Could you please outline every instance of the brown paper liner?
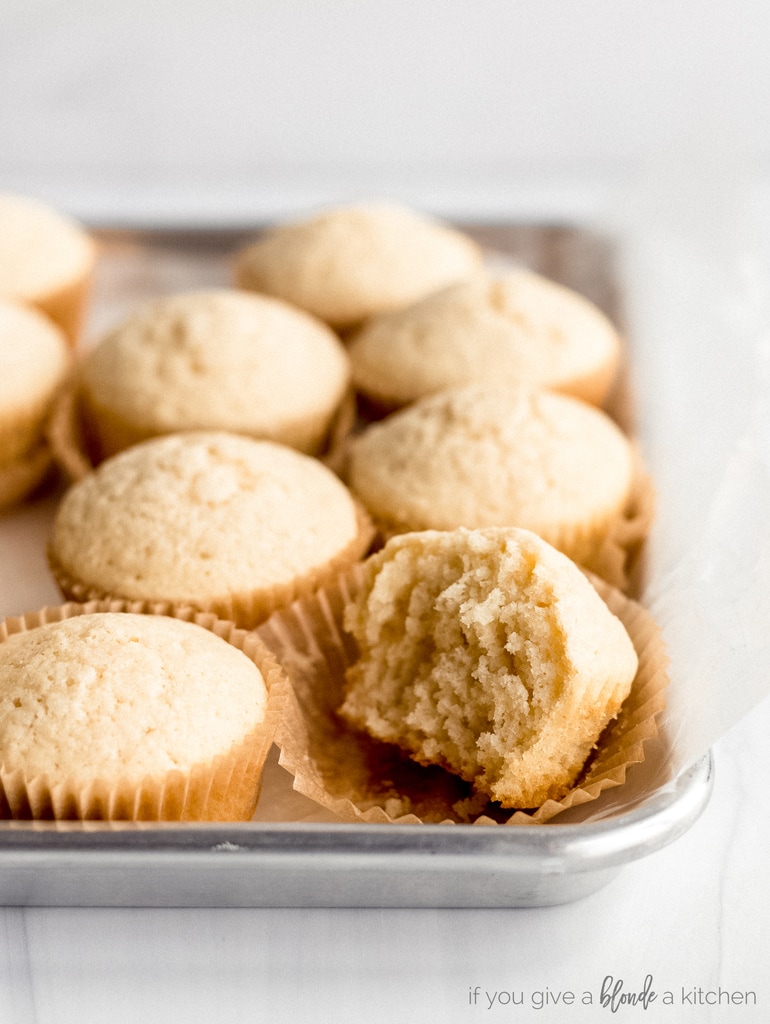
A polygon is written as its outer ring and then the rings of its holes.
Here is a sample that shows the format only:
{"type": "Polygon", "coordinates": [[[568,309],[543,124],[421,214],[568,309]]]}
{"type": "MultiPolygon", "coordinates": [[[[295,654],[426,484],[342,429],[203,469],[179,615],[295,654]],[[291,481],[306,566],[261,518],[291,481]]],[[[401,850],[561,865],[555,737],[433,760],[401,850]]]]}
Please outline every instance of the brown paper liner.
{"type": "Polygon", "coordinates": [[[651,477],[644,469],[639,454],[635,450],[633,476],[629,494],[623,508],[605,520],[562,530],[552,535],[543,534],[544,539],[565,553],[580,565],[612,586],[626,593],[635,593],[638,589],[638,568],[643,543],[649,532],[655,516],[655,491],[651,477]]]}
{"type": "Polygon", "coordinates": [[[167,821],[247,821],[253,813],[259,795],[261,772],[290,696],[290,686],[274,655],[253,633],[238,629],[234,624],[211,615],[159,605],[152,610],[133,603],[112,601],[62,605],[7,619],[0,623],[0,644],[11,634],[28,631],[44,624],[95,612],[125,612],[168,615],[195,623],[221,637],[247,655],[259,669],[269,690],[265,718],[249,736],[210,763],[194,765],[189,772],[175,771],[162,776],[147,776],[140,781],[99,779],[80,787],[74,780],[43,775],[27,778],[21,769],[8,771],[0,764],[0,817],[21,819],[167,821]]]}
{"type": "Polygon", "coordinates": [[[51,451],[47,443],[41,443],[23,457],[9,464],[0,467],[0,512],[13,506],[31,494],[42,484],[53,464],[51,451]]]}
{"type": "Polygon", "coordinates": [[[644,761],[644,743],[659,733],[656,718],[663,709],[668,678],[668,661],[657,626],[644,608],[598,578],[591,578],[599,593],[630,634],[639,658],[639,668],[631,692],[616,719],[605,730],[577,782],[561,800],[550,800],[538,808],[509,811],[473,792],[470,785],[441,768],[427,768],[417,764],[392,745],[379,742],[351,728],[335,715],[343,699],[345,669],[357,659],[356,641],[342,629],[343,608],[360,587],[364,573],[359,565],[337,580],[331,587],[276,613],[256,631],[276,655],[292,682],[293,694],[275,740],[280,750],[280,764],[294,775],[293,788],[346,821],[376,823],[540,824],[549,821],[565,809],[595,800],[606,789],[624,784],[629,766],[644,761]]]}
{"type": "Polygon", "coordinates": [[[76,375],[73,373],[56,398],[46,428],[46,435],[55,461],[70,482],[74,482],[82,478],[94,469],[99,460],[93,440],[88,437],[86,425],[81,413],[76,375]]]}
{"type": "Polygon", "coordinates": [[[303,575],[283,584],[264,587],[249,593],[230,593],[220,597],[181,601],[166,601],[160,594],[157,598],[137,601],[119,593],[109,592],[79,579],[62,565],[50,543],[47,550],[48,564],[57,586],[65,599],[80,603],[97,600],[106,601],[134,601],[135,606],[141,610],[157,608],[161,605],[172,610],[171,614],[193,607],[197,611],[210,613],[229,621],[243,629],[253,629],[279,608],[283,607],[333,580],[337,575],[362,558],[370,548],[374,533],[374,528],[366,512],[356,503],[357,532],[354,538],[328,562],[312,568],[303,575]]]}
{"type": "Polygon", "coordinates": [[[30,298],[29,302],[50,317],[63,331],[71,348],[75,350],[81,337],[86,314],[94,282],[97,250],[96,243],[92,242],[92,248],[88,265],[84,269],[81,274],[52,291],[30,298]]]}
{"type": "MultiPolygon", "coordinates": [[[[107,430],[114,440],[107,447],[102,443],[89,419],[76,374],[74,372],[58,395],[47,423],[46,434],[55,461],[70,482],[75,482],[90,472],[106,458],[124,448],[148,439],[148,435],[132,431],[114,417],[107,430]]],[[[330,423],[326,421],[318,425],[318,446],[312,453],[334,470],[346,437],[353,430],[356,414],[355,399],[352,390],[347,390],[330,423]]]]}

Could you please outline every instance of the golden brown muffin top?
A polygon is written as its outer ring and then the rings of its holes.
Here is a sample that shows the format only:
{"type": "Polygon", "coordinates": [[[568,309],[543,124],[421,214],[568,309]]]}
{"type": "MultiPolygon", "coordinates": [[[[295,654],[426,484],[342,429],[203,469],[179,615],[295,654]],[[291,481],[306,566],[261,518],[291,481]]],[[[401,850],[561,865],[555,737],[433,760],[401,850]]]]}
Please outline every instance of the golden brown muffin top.
{"type": "Polygon", "coordinates": [[[83,782],[96,778],[135,779],[190,768],[227,752],[264,719],[267,697],[264,679],[254,663],[242,652],[202,626],[168,617],[122,613],[95,613],[76,616],[13,635],[0,644],[0,743],[4,770],[23,769],[29,777],[45,773],[83,782]]]}

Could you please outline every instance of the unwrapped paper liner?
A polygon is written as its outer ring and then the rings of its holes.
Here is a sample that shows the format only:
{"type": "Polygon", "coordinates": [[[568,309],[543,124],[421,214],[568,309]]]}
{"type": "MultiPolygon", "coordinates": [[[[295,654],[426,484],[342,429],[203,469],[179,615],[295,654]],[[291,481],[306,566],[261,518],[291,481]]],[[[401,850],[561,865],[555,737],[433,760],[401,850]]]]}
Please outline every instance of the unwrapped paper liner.
{"type": "Polygon", "coordinates": [[[360,564],[338,579],[334,585],[273,614],[257,631],[290,677],[294,693],[276,736],[281,765],[294,776],[294,789],[349,822],[410,824],[415,823],[534,824],[547,822],[566,809],[596,800],[604,790],[624,784],[629,767],[644,761],[644,744],[658,735],[657,717],[663,709],[668,681],[667,658],[655,623],[643,608],[600,580],[591,578],[603,598],[627,628],[639,656],[639,668],[633,688],[617,719],[605,730],[579,781],[561,801],[549,801],[539,808],[510,812],[473,793],[468,784],[442,769],[419,766],[389,744],[383,744],[345,725],[334,712],[342,704],[345,668],[357,658],[355,641],[341,626],[344,606],[361,585],[362,571],[360,564]]]}
{"type": "Polygon", "coordinates": [[[214,633],[247,655],[262,673],[269,695],[264,719],[251,734],[209,763],[193,766],[189,772],[175,771],[163,776],[147,776],[140,781],[123,779],[97,779],[82,787],[65,778],[43,776],[27,777],[21,769],[8,771],[0,764],[0,817],[26,819],[132,821],[189,820],[210,821],[245,820],[250,817],[259,796],[261,773],[291,692],[288,681],[273,655],[254,635],[212,615],[158,605],[151,610],[131,603],[113,601],[48,607],[34,613],[7,619],[0,624],[0,644],[7,636],[78,615],[99,612],[126,612],[167,615],[192,622],[214,633]]]}

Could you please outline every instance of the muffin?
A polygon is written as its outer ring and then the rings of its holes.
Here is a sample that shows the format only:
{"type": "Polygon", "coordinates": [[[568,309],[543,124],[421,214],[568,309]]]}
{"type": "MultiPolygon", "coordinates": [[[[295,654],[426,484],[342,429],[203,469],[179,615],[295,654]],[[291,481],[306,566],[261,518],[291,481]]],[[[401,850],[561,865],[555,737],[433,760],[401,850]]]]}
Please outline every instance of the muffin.
{"type": "Polygon", "coordinates": [[[64,596],[77,600],[112,597],[151,603],[163,602],[211,611],[248,629],[282,603],[315,586],[364,553],[371,539],[368,521],[343,483],[321,462],[285,446],[221,432],[191,432],[152,439],[116,454],[67,490],[57,510],[49,552],[51,566],[64,596]]]}
{"type": "Polygon", "coordinates": [[[321,447],[350,384],[349,358],[337,336],[325,324],[280,300],[226,288],[170,296],[146,304],[102,340],[84,359],[77,375],[83,417],[100,459],[147,438],[184,430],[225,430],[271,440],[314,454],[321,447]]]}
{"type": "Polygon", "coordinates": [[[368,427],[350,443],[346,479],[386,536],[416,530],[516,526],[534,531],[575,560],[604,575],[606,544],[630,510],[635,484],[635,459],[630,441],[604,412],[579,400],[557,393],[470,385],[430,396],[368,427]]]}
{"type": "Polygon", "coordinates": [[[0,296],[15,299],[36,307],[59,325],[73,346],[80,334],[96,258],[96,247],[90,236],[76,222],[41,203],[27,197],[5,194],[0,196],[0,296]]]}
{"type": "Polygon", "coordinates": [[[306,220],[276,226],[237,254],[234,277],[239,287],[278,296],[312,313],[338,330],[346,330],[371,316],[409,304],[435,290],[467,276],[481,265],[481,249],[467,235],[400,205],[383,203],[348,205],[323,211],[306,220]]]}
{"type": "Polygon", "coordinates": [[[237,646],[199,624],[170,617],[95,610],[57,619],[6,636],[0,644],[0,813],[16,817],[245,820],[253,813],[259,790],[259,775],[271,740],[266,679],[254,659],[237,646]]]}
{"type": "Polygon", "coordinates": [[[44,426],[51,404],[67,373],[70,361],[67,343],[62,331],[47,318],[35,310],[9,300],[0,299],[0,364],[4,370],[0,378],[0,507],[22,498],[38,483],[50,464],[50,454],[44,440],[44,426]]]}
{"type": "Polygon", "coordinates": [[[354,384],[373,404],[386,408],[398,408],[426,395],[467,383],[541,387],[561,391],[600,405],[613,382],[619,362],[620,342],[615,328],[599,309],[577,293],[546,278],[523,269],[496,272],[480,272],[465,281],[451,285],[402,310],[375,317],[350,339],[354,384]]]}
{"type": "Polygon", "coordinates": [[[367,561],[363,588],[345,611],[344,623],[359,647],[359,657],[347,671],[346,694],[339,715],[376,739],[397,745],[422,765],[440,765],[507,808],[532,808],[562,797],[578,777],[602,731],[617,714],[631,688],[639,662],[629,635],[575,564],[529,531],[500,528],[479,531],[425,532],[399,536],[367,561]]]}

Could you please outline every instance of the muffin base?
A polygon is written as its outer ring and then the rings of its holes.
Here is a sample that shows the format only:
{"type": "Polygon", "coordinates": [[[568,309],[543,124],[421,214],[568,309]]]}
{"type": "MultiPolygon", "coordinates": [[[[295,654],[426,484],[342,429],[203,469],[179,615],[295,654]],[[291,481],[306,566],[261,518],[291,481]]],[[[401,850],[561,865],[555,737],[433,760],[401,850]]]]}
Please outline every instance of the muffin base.
{"type": "MultiPolygon", "coordinates": [[[[103,460],[116,452],[150,437],[125,426],[115,418],[107,432],[112,440],[105,445],[94,426],[99,414],[89,414],[77,379],[73,376],[57,397],[48,420],[46,434],[54,459],[70,481],[75,482],[91,471],[103,460]]],[[[353,430],[356,413],[355,397],[351,389],[346,394],[331,419],[325,417],[312,426],[312,439],[306,448],[299,444],[291,446],[303,452],[315,455],[332,468],[336,467],[345,439],[353,430]]]]}
{"type": "Polygon", "coordinates": [[[288,683],[274,656],[254,634],[236,628],[233,623],[189,610],[172,610],[162,605],[150,610],[127,602],[68,603],[0,622],[0,643],[10,635],[75,616],[97,612],[125,612],[168,615],[201,625],[242,651],[257,665],[269,690],[265,719],[249,734],[227,752],[207,763],[195,764],[188,772],[176,771],[161,777],[147,776],[139,781],[98,779],[80,786],[76,781],[44,775],[29,777],[20,769],[9,771],[0,764],[0,817],[28,820],[228,821],[248,820],[256,808],[262,770],[289,696],[288,683]]]}
{"type": "MultiPolygon", "coordinates": [[[[204,600],[170,601],[161,597],[133,602],[139,610],[154,610],[161,607],[169,608],[172,615],[192,607],[197,611],[213,614],[243,629],[253,629],[276,610],[328,583],[352,564],[360,560],[370,548],[375,531],[368,514],[356,503],[357,532],[355,537],[328,562],[314,567],[303,575],[287,583],[264,587],[249,593],[232,593],[204,600]]],[[[47,551],[48,564],[60,591],[66,600],[82,603],[93,601],[132,601],[125,595],[106,591],[76,577],[62,565],[50,544],[47,551]]]]}

